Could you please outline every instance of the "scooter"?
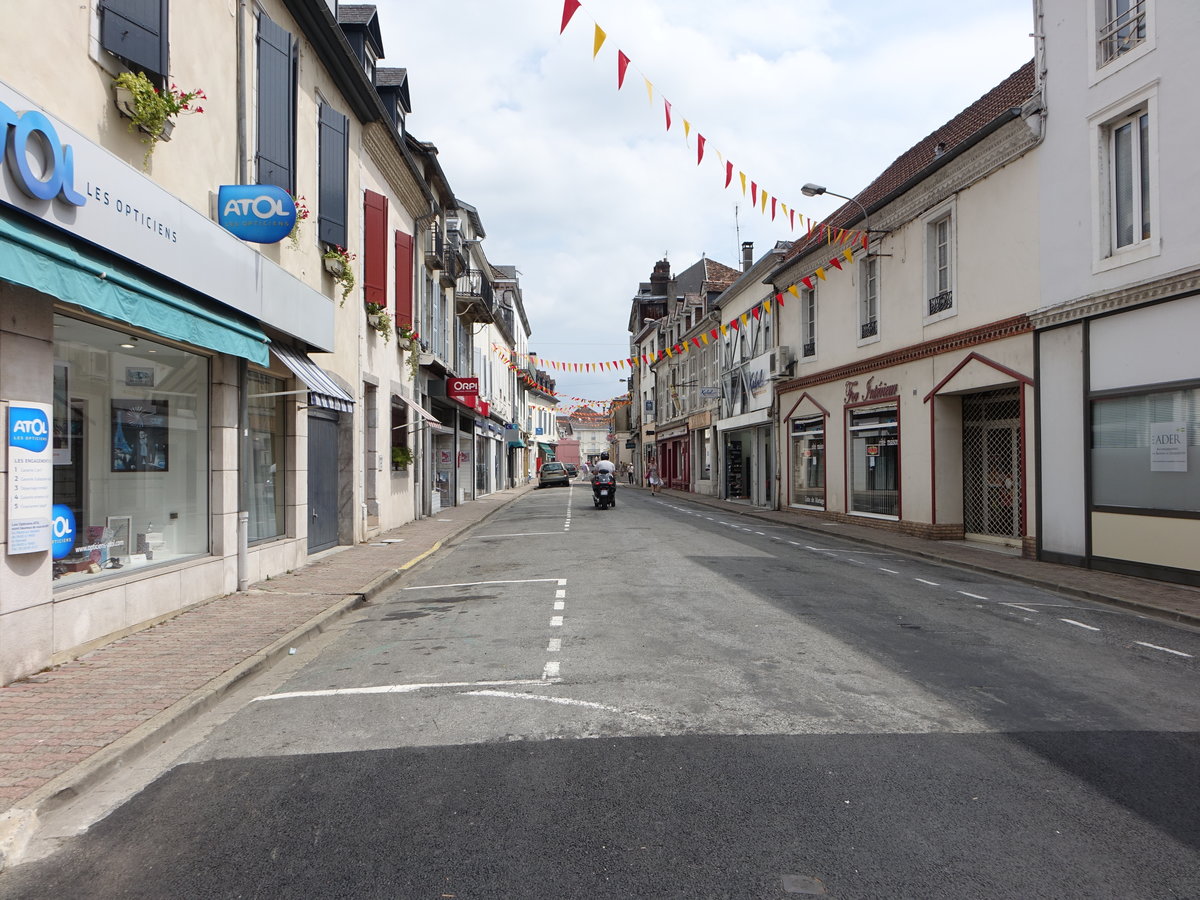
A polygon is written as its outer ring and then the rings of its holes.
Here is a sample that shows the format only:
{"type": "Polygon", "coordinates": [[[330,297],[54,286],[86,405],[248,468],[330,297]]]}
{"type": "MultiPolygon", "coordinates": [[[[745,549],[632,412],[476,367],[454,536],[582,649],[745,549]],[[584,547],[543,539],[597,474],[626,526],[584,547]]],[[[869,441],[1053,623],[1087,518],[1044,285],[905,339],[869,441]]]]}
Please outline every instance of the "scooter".
{"type": "Polygon", "coordinates": [[[606,509],[616,505],[616,481],[613,472],[602,471],[595,474],[592,479],[594,504],[597,509],[606,509]]]}

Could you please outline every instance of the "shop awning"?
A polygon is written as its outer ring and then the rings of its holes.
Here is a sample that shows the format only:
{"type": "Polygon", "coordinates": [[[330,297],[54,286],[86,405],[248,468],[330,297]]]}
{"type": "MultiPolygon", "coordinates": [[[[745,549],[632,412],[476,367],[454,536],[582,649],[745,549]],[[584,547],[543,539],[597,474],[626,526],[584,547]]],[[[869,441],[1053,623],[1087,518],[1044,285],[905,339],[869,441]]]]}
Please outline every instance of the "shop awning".
{"type": "Polygon", "coordinates": [[[254,326],[153,285],[137,274],[136,267],[104,258],[99,252],[90,251],[64,236],[57,236],[0,214],[0,279],[30,288],[91,311],[106,318],[141,328],[154,334],[268,365],[268,337],[254,326]]]}
{"type": "Polygon", "coordinates": [[[393,397],[400,400],[413,410],[423,419],[431,425],[436,425],[440,426],[440,422],[430,413],[418,404],[408,398],[398,394],[393,394],[393,397]]]}
{"type": "Polygon", "coordinates": [[[272,344],[271,349],[275,356],[289,368],[309,389],[309,405],[344,412],[354,412],[354,399],[342,388],[319,366],[306,355],[283,345],[272,344]]]}

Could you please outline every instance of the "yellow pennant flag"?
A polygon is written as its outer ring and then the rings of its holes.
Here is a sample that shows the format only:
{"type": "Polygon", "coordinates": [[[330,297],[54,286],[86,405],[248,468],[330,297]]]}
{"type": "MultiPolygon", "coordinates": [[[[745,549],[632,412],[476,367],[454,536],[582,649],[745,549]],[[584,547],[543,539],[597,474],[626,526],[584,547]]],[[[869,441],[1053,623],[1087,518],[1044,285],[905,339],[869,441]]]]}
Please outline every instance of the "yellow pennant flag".
{"type": "Polygon", "coordinates": [[[761,211],[765,213],[766,206],[768,201],[768,194],[764,189],[761,193],[761,211]]]}
{"type": "Polygon", "coordinates": [[[727,336],[728,333],[728,329],[727,325],[723,324],[720,327],[720,331],[723,336],[727,336]]]}
{"type": "Polygon", "coordinates": [[[701,340],[705,346],[709,344],[709,338],[707,333],[701,335],[701,340]]]}
{"type": "Polygon", "coordinates": [[[780,202],[780,208],[783,216],[788,216],[788,209],[785,203],[780,202]]]}
{"type": "Polygon", "coordinates": [[[667,347],[665,351],[668,357],[672,357],[673,355],[671,348],[667,347]]]}
{"type": "Polygon", "coordinates": [[[826,280],[826,275],[824,267],[816,267],[815,273],[820,280],[826,280]]]}
{"type": "Polygon", "coordinates": [[[748,326],[749,322],[749,316],[746,312],[741,315],[741,321],[743,326],[748,326]]]}
{"type": "Polygon", "coordinates": [[[597,56],[606,38],[606,34],[597,23],[595,27],[594,44],[594,58],[597,56]]]}
{"type": "Polygon", "coordinates": [[[764,311],[768,314],[771,312],[770,301],[764,299],[763,304],[764,311]]]}
{"type": "Polygon", "coordinates": [[[690,134],[690,123],[686,118],[682,121],[684,125],[685,141],[687,140],[690,134]]]}
{"type": "Polygon", "coordinates": [[[739,171],[739,176],[740,178],[743,195],[745,195],[747,190],[747,179],[745,173],[739,171]]]}
{"type": "Polygon", "coordinates": [[[724,161],[721,151],[717,150],[715,152],[719,162],[723,163],[724,161]]]}
{"type": "Polygon", "coordinates": [[[787,288],[788,292],[797,298],[799,298],[799,291],[797,286],[793,284],[787,288]]]}
{"type": "Polygon", "coordinates": [[[847,261],[853,263],[854,259],[853,252],[852,248],[847,247],[843,252],[843,255],[847,261]]]}
{"type": "Polygon", "coordinates": [[[648,79],[644,77],[644,80],[646,87],[648,95],[648,99],[651,104],[653,104],[653,85],[648,79]]]}

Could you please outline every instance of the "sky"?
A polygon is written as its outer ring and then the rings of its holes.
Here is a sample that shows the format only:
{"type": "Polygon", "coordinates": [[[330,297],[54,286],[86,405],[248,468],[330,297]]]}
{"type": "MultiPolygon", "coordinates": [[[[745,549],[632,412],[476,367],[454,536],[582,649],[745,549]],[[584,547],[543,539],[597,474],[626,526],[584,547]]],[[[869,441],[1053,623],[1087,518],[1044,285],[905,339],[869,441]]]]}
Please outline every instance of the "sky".
{"type": "MultiPolygon", "coordinates": [[[[742,193],[738,171],[802,216],[821,220],[843,201],[802,196],[800,186],[810,181],[853,197],[905,151],[1033,58],[1032,0],[867,0],[854,4],[814,0],[584,0],[560,35],[565,0],[377,0],[385,54],[380,66],[407,68],[412,105],[408,132],[439,147],[439,160],[458,199],[477,208],[487,236],[483,246],[492,264],[517,266],[530,329],[530,348],[543,360],[596,363],[629,356],[628,319],[632,297],[664,255],[678,273],[704,256],[740,269],[740,242],[753,241],[756,260],[777,241],[796,238],[784,216],[765,214],[742,193]],[[630,59],[623,88],[617,90],[618,50],[630,59]],[[734,163],[733,183],[726,189],[723,159],[734,163]],[[593,57],[596,25],[606,33],[604,43],[593,57]],[[705,137],[704,159],[697,164],[697,132],[705,137]],[[667,131],[664,101],[671,104],[672,127],[667,131]]],[[[625,392],[618,372],[564,373],[545,366],[567,406],[575,397],[601,402],[625,392]]]]}

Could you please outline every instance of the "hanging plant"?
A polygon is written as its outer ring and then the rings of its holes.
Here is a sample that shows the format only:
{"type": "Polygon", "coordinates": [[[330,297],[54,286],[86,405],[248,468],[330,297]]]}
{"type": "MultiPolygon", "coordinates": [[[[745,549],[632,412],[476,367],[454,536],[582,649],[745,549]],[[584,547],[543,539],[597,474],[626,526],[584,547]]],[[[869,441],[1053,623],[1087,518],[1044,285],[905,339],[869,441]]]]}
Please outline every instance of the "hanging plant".
{"type": "Polygon", "coordinates": [[[408,325],[402,324],[397,326],[398,342],[399,348],[408,352],[408,364],[412,379],[415,383],[419,375],[420,363],[420,355],[422,346],[415,331],[408,325]]]}
{"type": "Polygon", "coordinates": [[[298,249],[299,243],[299,236],[301,228],[303,222],[309,218],[310,212],[304,197],[293,195],[293,199],[296,209],[296,218],[287,239],[291,242],[292,249],[298,249]]]}
{"type": "Polygon", "coordinates": [[[411,463],[413,459],[413,454],[410,448],[406,446],[393,446],[391,449],[391,458],[393,470],[401,471],[405,471],[411,463]]]}
{"type": "Polygon", "coordinates": [[[386,342],[390,341],[392,330],[392,320],[389,313],[380,305],[369,301],[366,305],[368,323],[386,342]]]}
{"type": "Polygon", "coordinates": [[[355,286],[356,282],[351,263],[356,256],[345,248],[338,245],[332,245],[323,255],[324,267],[342,287],[342,306],[355,286]]]}
{"type": "Polygon", "coordinates": [[[177,115],[203,113],[204,109],[194,101],[208,98],[203,90],[182,91],[173,83],[165,92],[156,87],[143,72],[122,72],[113,81],[118,109],[131,120],[129,130],[143,132],[142,141],[148,146],[143,160],[143,168],[147,168],[157,142],[170,140],[177,115]]]}

